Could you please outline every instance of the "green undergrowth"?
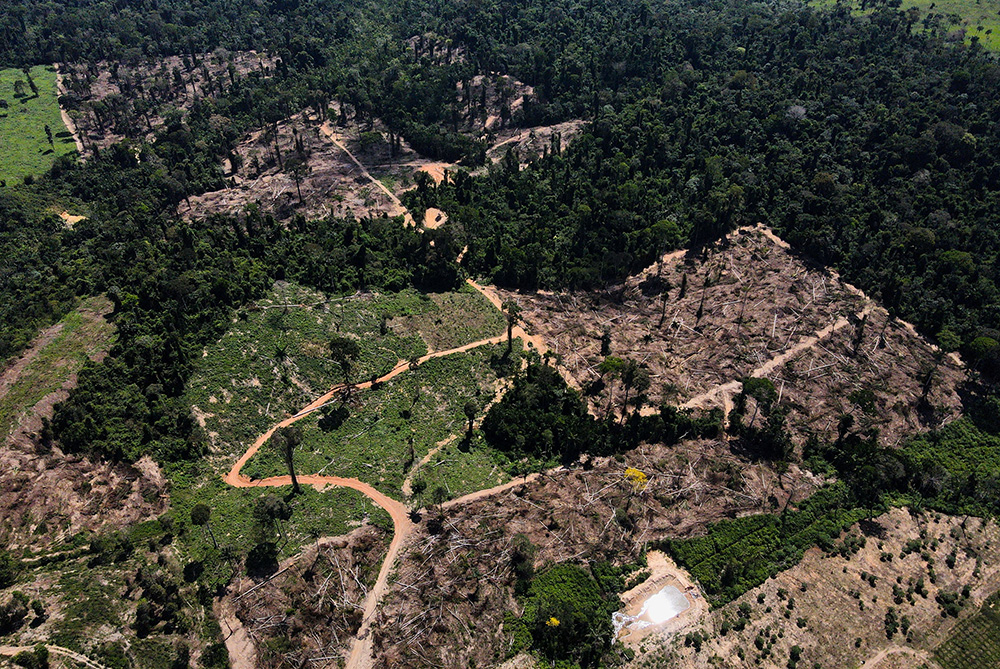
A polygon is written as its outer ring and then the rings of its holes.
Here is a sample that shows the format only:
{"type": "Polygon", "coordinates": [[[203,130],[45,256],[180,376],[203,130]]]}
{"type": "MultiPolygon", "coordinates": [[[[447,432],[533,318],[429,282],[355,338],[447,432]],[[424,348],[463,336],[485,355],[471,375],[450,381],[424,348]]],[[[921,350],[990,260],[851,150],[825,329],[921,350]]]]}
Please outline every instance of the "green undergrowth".
{"type": "Polygon", "coordinates": [[[820,490],[793,510],[778,514],[760,514],[713,523],[705,536],[687,539],[663,540],[657,547],[670,553],[677,563],[698,580],[712,606],[722,606],[800,561],[805,550],[816,545],[831,548],[842,531],[870,515],[868,511],[850,507],[847,489],[839,483],[820,490]]]}
{"type": "Polygon", "coordinates": [[[256,437],[281,418],[294,413],[344,379],[341,369],[330,360],[329,340],[338,335],[355,339],[361,353],[351,372],[351,382],[367,381],[391,371],[399,362],[428,353],[427,341],[436,349],[449,348],[499,334],[503,329],[502,316],[481,296],[467,287],[456,293],[424,294],[412,289],[392,294],[359,294],[335,299],[291,283],[278,283],[268,298],[238,312],[230,330],[218,341],[206,348],[188,385],[187,399],[218,451],[231,455],[241,453],[256,437]]]}
{"type": "MultiPolygon", "coordinates": [[[[319,426],[325,414],[336,415],[343,405],[336,401],[324,410],[318,411],[296,423],[303,433],[303,442],[295,451],[296,473],[319,474],[358,478],[390,494],[398,495],[405,476],[412,465],[425,455],[439,442],[454,434],[463,432],[467,420],[463,410],[466,402],[472,400],[480,409],[491,399],[496,375],[490,364],[504,352],[505,344],[475,348],[467,352],[431,359],[375,388],[355,391],[347,404],[348,415],[342,423],[326,431],[319,426]]],[[[253,479],[288,473],[283,460],[276,449],[265,445],[247,464],[242,472],[253,479]]]]}
{"type": "Polygon", "coordinates": [[[58,332],[25,367],[17,380],[0,399],[0,434],[6,435],[23,413],[48,394],[60,388],[70,375],[79,371],[88,358],[108,349],[112,344],[114,328],[101,314],[110,310],[110,304],[105,297],[94,297],[86,300],[75,310],[66,315],[60,322],[58,332]]]}
{"type": "Polygon", "coordinates": [[[510,465],[503,454],[490,447],[477,431],[469,441],[463,434],[437,452],[414,476],[412,487],[415,506],[427,506],[443,500],[451,499],[508,482],[512,479],[507,471],[510,465]]]}
{"type": "Polygon", "coordinates": [[[29,175],[37,176],[47,171],[57,157],[76,150],[75,142],[62,121],[58,103],[55,72],[51,66],[37,66],[30,69],[30,78],[37,89],[37,96],[29,84],[28,78],[21,69],[0,69],[0,99],[6,103],[6,108],[0,106],[0,179],[10,184],[29,175]],[[51,145],[45,130],[47,125],[53,136],[51,145]],[[18,80],[23,88],[15,90],[18,80]]]}
{"type": "Polygon", "coordinates": [[[503,314],[482,295],[466,283],[458,291],[447,293],[433,293],[428,295],[434,306],[422,312],[393,319],[392,328],[401,334],[419,334],[431,349],[437,351],[446,350],[479,340],[503,334],[506,326],[503,314]]]}
{"type": "Polygon", "coordinates": [[[1000,667],[1000,593],[996,593],[986,600],[978,613],[958,623],[951,635],[934,653],[935,658],[943,669],[970,669],[982,667],[1000,667]]]}
{"type": "Polygon", "coordinates": [[[228,485],[206,463],[186,463],[167,466],[166,471],[172,483],[170,516],[180,532],[180,545],[187,560],[200,563],[206,572],[201,582],[225,582],[231,572],[223,557],[227,548],[246,556],[255,546],[269,542],[274,543],[278,559],[297,554],[303,546],[318,537],[343,535],[367,519],[391,531],[391,521],[388,514],[359,492],[345,488],[329,488],[320,493],[310,486],[302,486],[300,495],[291,495],[291,486],[240,489],[228,485]],[[291,516],[279,532],[277,527],[263,526],[253,513],[258,499],[271,495],[285,499],[291,507],[291,516]],[[191,525],[191,509],[197,504],[207,504],[211,510],[210,531],[191,525]],[[213,543],[212,534],[220,547],[213,543]]]}

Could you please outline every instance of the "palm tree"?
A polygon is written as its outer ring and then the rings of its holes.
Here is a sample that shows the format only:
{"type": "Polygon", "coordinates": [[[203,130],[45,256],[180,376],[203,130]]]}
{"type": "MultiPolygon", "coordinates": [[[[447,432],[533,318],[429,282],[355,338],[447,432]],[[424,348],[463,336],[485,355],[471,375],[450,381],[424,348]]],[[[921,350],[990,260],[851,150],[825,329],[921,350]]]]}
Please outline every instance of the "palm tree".
{"type": "Polygon", "coordinates": [[[192,507],[190,514],[192,524],[205,528],[210,536],[216,549],[218,549],[218,544],[211,529],[210,525],[211,509],[206,504],[200,503],[192,507]]]}
{"type": "Polygon", "coordinates": [[[298,494],[301,492],[294,469],[294,449],[301,444],[303,438],[301,430],[298,427],[290,426],[280,428],[273,434],[270,440],[277,450],[281,453],[285,460],[289,472],[293,487],[293,494],[298,494]]]}

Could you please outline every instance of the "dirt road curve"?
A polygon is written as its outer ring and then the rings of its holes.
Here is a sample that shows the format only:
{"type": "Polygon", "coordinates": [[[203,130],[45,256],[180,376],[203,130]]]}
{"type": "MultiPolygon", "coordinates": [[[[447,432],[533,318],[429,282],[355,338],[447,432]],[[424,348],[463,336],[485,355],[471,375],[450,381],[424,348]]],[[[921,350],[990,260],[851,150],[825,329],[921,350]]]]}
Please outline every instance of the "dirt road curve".
{"type": "MultiPolygon", "coordinates": [[[[330,485],[350,488],[364,494],[389,513],[394,525],[394,535],[376,581],[365,602],[362,624],[353,642],[346,666],[349,669],[359,669],[371,666],[371,652],[370,625],[388,585],[388,578],[401,548],[413,531],[413,525],[409,518],[409,511],[403,503],[389,497],[368,484],[356,479],[319,475],[301,475],[296,478],[302,485],[311,485],[320,490],[330,485]]],[[[240,488],[263,487],[277,487],[291,485],[291,476],[277,476],[253,481],[240,473],[243,467],[271,437],[277,429],[291,425],[334,400],[344,388],[345,384],[338,384],[294,415],[281,421],[259,436],[224,477],[225,483],[240,488]]],[[[482,346],[502,343],[507,336],[503,334],[450,349],[431,353],[420,358],[419,363],[435,358],[463,352],[482,346]]],[[[503,485],[454,500],[446,506],[452,506],[491,495],[534,479],[537,474],[525,480],[503,485]]],[[[543,353],[546,349],[541,337],[528,335],[521,327],[514,327],[513,336],[536,347],[543,353]]],[[[469,279],[468,284],[483,294],[496,308],[501,309],[501,302],[496,293],[481,286],[469,279]]],[[[388,381],[409,368],[409,363],[401,360],[392,370],[377,379],[376,384],[388,381]]],[[[372,381],[355,385],[356,390],[371,388],[372,381]]]]}
{"type": "MultiPolygon", "coordinates": [[[[54,645],[44,644],[51,654],[64,656],[92,669],[107,669],[107,668],[85,656],[69,649],[54,645]]],[[[0,655],[9,656],[15,656],[21,652],[32,651],[33,647],[0,646],[0,655]]]]}

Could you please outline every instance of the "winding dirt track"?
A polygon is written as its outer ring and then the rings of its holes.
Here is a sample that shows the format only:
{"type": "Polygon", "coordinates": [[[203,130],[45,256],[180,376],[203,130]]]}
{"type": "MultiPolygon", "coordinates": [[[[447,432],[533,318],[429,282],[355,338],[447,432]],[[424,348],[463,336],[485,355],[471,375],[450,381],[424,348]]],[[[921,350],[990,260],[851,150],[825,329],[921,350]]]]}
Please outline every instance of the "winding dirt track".
{"type": "MultiPolygon", "coordinates": [[[[64,656],[69,658],[78,663],[91,669],[107,669],[107,668],[84,655],[63,647],[49,644],[43,644],[51,654],[64,656]]],[[[32,652],[34,647],[0,646],[0,655],[5,656],[15,656],[22,652],[32,652]]]]}
{"type": "MultiPolygon", "coordinates": [[[[358,479],[321,475],[301,475],[296,477],[302,485],[311,485],[320,491],[328,486],[347,487],[362,493],[388,512],[393,522],[394,534],[376,581],[365,602],[361,627],[352,644],[346,667],[350,669],[359,669],[371,666],[371,652],[370,625],[379,604],[387,589],[389,576],[401,548],[415,528],[409,517],[409,510],[403,503],[388,496],[358,479]]],[[[291,477],[287,475],[253,480],[240,473],[243,467],[271,437],[277,429],[291,425],[331,402],[345,388],[345,384],[337,384],[297,413],[279,422],[258,437],[224,477],[226,483],[238,488],[291,486],[291,477]]],[[[479,347],[504,342],[506,333],[450,349],[427,354],[419,359],[419,364],[431,359],[463,352],[479,347]]],[[[477,492],[452,501],[445,506],[453,506],[500,492],[534,479],[530,478],[477,492]]],[[[547,349],[540,336],[530,336],[519,326],[512,329],[513,337],[535,346],[543,353],[547,349]]],[[[501,301],[496,293],[468,279],[467,283],[482,294],[497,308],[501,308],[501,301]]],[[[400,361],[393,369],[377,379],[375,383],[388,381],[410,368],[409,362],[400,361]]],[[[370,381],[352,386],[357,389],[367,389],[373,385],[370,381]]]]}

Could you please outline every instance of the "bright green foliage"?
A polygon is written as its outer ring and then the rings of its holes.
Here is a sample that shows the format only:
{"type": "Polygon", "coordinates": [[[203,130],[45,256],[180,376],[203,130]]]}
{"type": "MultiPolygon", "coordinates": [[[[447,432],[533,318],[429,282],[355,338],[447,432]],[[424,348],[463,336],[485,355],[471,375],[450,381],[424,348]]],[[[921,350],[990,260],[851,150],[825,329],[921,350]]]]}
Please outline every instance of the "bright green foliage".
{"type": "Polygon", "coordinates": [[[985,601],[981,609],[977,614],[958,623],[951,635],[934,653],[936,659],[943,669],[977,669],[981,667],[991,667],[1000,666],[1000,592],[985,601]]]}
{"type": "Polygon", "coordinates": [[[205,418],[205,429],[218,435],[216,443],[232,454],[240,453],[260,434],[287,413],[294,413],[334,385],[343,381],[342,370],[329,354],[329,341],[338,330],[356,342],[360,350],[357,362],[353,363],[352,380],[361,381],[390,371],[402,359],[426,352],[426,347],[416,335],[399,336],[391,329],[381,334],[381,317],[397,317],[433,308],[433,304],[414,291],[382,296],[363,296],[330,300],[322,294],[288,283],[274,289],[268,298],[259,302],[258,309],[244,309],[226,334],[206,348],[206,355],[196,361],[196,371],[188,387],[186,400],[202,412],[214,414],[205,418]],[[310,307],[273,308],[282,304],[304,304],[310,307]]]}
{"type": "MultiPolygon", "coordinates": [[[[376,388],[357,391],[352,394],[349,417],[334,429],[325,432],[320,426],[321,415],[318,411],[295,424],[303,430],[303,443],[295,452],[295,468],[299,474],[314,473],[360,478],[391,494],[398,494],[405,475],[409,441],[413,437],[415,456],[418,460],[438,442],[450,436],[462,433],[467,421],[463,410],[466,397],[490,394],[496,377],[490,366],[491,356],[498,355],[498,346],[473,349],[466,353],[431,359],[413,370],[408,370],[376,388]]],[[[286,473],[285,465],[278,454],[271,449],[261,449],[242,471],[249,476],[259,478],[286,473]]],[[[475,464],[488,472],[494,468],[492,462],[488,458],[464,458],[466,464],[475,464]]],[[[435,471],[434,480],[450,479],[458,473],[448,465],[451,473],[435,471]]],[[[463,485],[452,493],[468,490],[463,485]]],[[[469,481],[481,480],[479,475],[469,481]]]]}
{"type": "Polygon", "coordinates": [[[914,491],[920,493],[931,506],[949,513],[983,515],[995,513],[1000,509],[1000,436],[980,428],[970,419],[962,417],[937,431],[921,435],[908,442],[902,451],[908,471],[912,473],[914,491]]]}
{"type": "Polygon", "coordinates": [[[58,105],[55,72],[50,66],[37,66],[30,69],[30,77],[38,91],[37,97],[28,84],[28,78],[21,69],[0,69],[0,100],[6,102],[6,108],[0,105],[0,181],[6,181],[9,186],[29,175],[37,176],[48,170],[57,156],[76,151],[75,142],[62,121],[58,105]],[[15,84],[18,80],[23,83],[22,95],[16,95],[15,84]],[[45,129],[47,125],[53,136],[53,144],[49,144],[45,129]]]}
{"type": "Polygon", "coordinates": [[[816,545],[831,547],[842,531],[867,515],[865,511],[844,506],[849,498],[843,485],[837,484],[819,491],[795,509],[779,514],[762,514],[718,522],[710,526],[706,536],[688,539],[664,540],[660,546],[671,554],[679,565],[691,573],[699,582],[713,606],[721,606],[780,572],[798,563],[806,549],[816,545]]]}
{"type": "Polygon", "coordinates": [[[573,564],[559,564],[537,576],[531,581],[522,618],[531,635],[533,647],[549,660],[567,660],[585,668],[599,666],[604,655],[610,649],[613,628],[610,615],[621,605],[604,597],[596,581],[586,571],[573,564]]]}

